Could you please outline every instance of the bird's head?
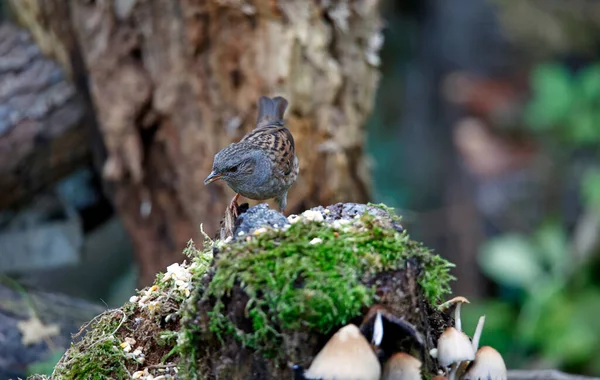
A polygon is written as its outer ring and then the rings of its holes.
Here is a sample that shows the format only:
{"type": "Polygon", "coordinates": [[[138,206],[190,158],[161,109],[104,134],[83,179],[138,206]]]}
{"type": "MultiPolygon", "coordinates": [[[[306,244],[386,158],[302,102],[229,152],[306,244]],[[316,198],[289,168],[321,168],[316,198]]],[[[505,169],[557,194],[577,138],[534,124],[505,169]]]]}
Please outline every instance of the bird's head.
{"type": "Polygon", "coordinates": [[[204,184],[208,184],[217,180],[221,179],[231,186],[234,187],[241,184],[247,183],[253,179],[256,169],[258,161],[264,158],[261,152],[251,148],[245,144],[236,143],[228,146],[223,149],[216,154],[214,159],[211,173],[204,179],[204,184]]]}

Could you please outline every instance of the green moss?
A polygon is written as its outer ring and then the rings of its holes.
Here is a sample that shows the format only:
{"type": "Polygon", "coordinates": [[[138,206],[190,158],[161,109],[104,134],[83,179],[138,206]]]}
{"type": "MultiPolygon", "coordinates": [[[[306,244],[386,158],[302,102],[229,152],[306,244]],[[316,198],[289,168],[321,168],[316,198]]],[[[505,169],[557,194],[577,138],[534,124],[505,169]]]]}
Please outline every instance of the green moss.
{"type": "MultiPolygon", "coordinates": [[[[81,340],[71,346],[56,367],[53,375],[53,379],[128,379],[132,373],[149,364],[160,364],[168,360],[174,361],[182,368],[193,370],[196,360],[193,339],[197,334],[184,322],[194,316],[197,294],[202,294],[202,289],[194,289],[189,296],[175,285],[175,279],[166,279],[165,274],[159,273],[153,285],[138,292],[139,302],[127,302],[121,309],[110,310],[97,317],[85,328],[86,334],[81,340]],[[121,346],[126,336],[136,340],[135,347],[153,346],[154,342],[166,352],[161,359],[161,363],[143,363],[125,352],[121,346]],[[157,328],[168,315],[181,314],[182,321],[176,331],[166,330],[156,333],[157,328]],[[145,297],[145,306],[140,305],[145,297]]],[[[198,251],[190,240],[184,252],[192,259],[190,265],[186,267],[191,275],[191,282],[194,287],[200,286],[202,276],[206,273],[212,258],[210,250],[198,251]]]]}
{"type": "MultiPolygon", "coordinates": [[[[423,266],[423,274],[418,280],[430,302],[436,305],[443,295],[450,292],[449,283],[452,279],[448,272],[452,265],[410,238],[406,232],[397,232],[388,222],[366,214],[346,224],[299,221],[286,230],[267,230],[260,234],[227,244],[216,242],[220,250],[209,285],[205,290],[203,280],[212,261],[212,241],[206,241],[204,251],[197,250],[191,240],[184,251],[192,263],[186,267],[191,275],[192,293],[187,294],[176,287],[176,282],[169,273],[158,274],[154,286],[138,291],[139,301],[126,303],[121,309],[109,311],[95,318],[87,329],[87,334],[70,348],[57,366],[53,375],[54,379],[97,379],[128,378],[134,371],[168,362],[170,367],[176,363],[180,374],[193,378],[203,371],[203,358],[207,353],[198,322],[198,303],[204,297],[215,305],[210,313],[210,329],[221,338],[232,335],[247,346],[254,348],[266,356],[275,356],[281,345],[281,335],[287,330],[312,330],[325,334],[359,315],[362,308],[376,302],[374,287],[366,285],[379,272],[402,270],[407,259],[415,257],[423,266]],[[239,284],[249,299],[245,307],[251,326],[238,326],[228,319],[225,307],[231,306],[229,297],[239,284]],[[139,364],[119,346],[127,336],[137,340],[136,346],[151,347],[159,352],[151,361],[139,364]],[[171,330],[157,330],[170,314],[179,314],[179,323],[167,324],[171,330]]],[[[392,214],[393,221],[400,219],[392,214]]],[[[387,213],[391,211],[380,205],[387,213]]]]}
{"type": "Polygon", "coordinates": [[[367,205],[373,207],[378,208],[386,212],[389,216],[394,222],[400,223],[402,219],[402,217],[396,213],[394,208],[386,205],[382,203],[377,204],[369,202],[367,205]]]}
{"type": "Polygon", "coordinates": [[[120,343],[115,334],[126,317],[124,313],[120,313],[113,311],[109,311],[97,317],[92,323],[90,331],[81,341],[74,345],[57,365],[52,377],[56,379],[104,379],[125,378],[129,377],[126,364],[125,352],[119,347],[120,343]]]}
{"type": "Polygon", "coordinates": [[[450,292],[448,283],[452,279],[448,272],[452,264],[432,254],[421,245],[410,240],[406,232],[400,233],[367,214],[349,225],[334,226],[318,222],[297,222],[287,230],[270,230],[242,243],[234,243],[224,246],[216,262],[216,270],[205,296],[218,299],[211,313],[211,330],[221,337],[225,334],[234,334],[244,345],[257,349],[267,356],[273,356],[280,348],[281,329],[295,329],[306,328],[327,334],[331,328],[344,324],[359,314],[361,308],[374,303],[375,289],[363,284],[376,273],[400,269],[408,258],[418,258],[424,265],[426,274],[419,280],[430,301],[435,304],[443,294],[450,292]],[[252,332],[244,331],[224,315],[225,301],[236,284],[240,284],[249,298],[247,314],[252,323],[252,332]]]}

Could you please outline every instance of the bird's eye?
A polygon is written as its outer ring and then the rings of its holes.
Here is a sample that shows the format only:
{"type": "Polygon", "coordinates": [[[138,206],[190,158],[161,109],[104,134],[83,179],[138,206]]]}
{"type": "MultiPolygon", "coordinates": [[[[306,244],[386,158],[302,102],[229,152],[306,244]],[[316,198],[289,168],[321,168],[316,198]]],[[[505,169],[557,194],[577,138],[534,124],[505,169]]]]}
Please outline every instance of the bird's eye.
{"type": "Polygon", "coordinates": [[[229,170],[229,171],[234,173],[237,172],[238,168],[237,164],[236,166],[231,167],[229,170]]]}

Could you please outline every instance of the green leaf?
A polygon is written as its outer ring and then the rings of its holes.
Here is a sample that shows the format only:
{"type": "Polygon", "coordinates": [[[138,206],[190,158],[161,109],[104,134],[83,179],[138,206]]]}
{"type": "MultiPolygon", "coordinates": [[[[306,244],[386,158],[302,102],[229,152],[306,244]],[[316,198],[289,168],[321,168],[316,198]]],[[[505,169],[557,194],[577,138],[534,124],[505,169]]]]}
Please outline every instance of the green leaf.
{"type": "Polygon", "coordinates": [[[27,373],[29,376],[37,374],[42,375],[51,375],[54,369],[54,368],[65,352],[65,350],[57,350],[53,352],[46,360],[30,364],[27,369],[27,373]]]}
{"type": "MultiPolygon", "coordinates": [[[[573,321],[574,323],[584,325],[588,327],[590,331],[600,331],[600,320],[597,315],[600,315],[600,290],[596,288],[591,288],[580,293],[575,297],[574,308],[574,316],[573,321]]],[[[600,334],[595,336],[597,342],[600,348],[600,334]]]]}
{"type": "Polygon", "coordinates": [[[560,224],[553,222],[546,222],[535,232],[535,237],[538,248],[538,252],[543,260],[548,264],[554,274],[564,273],[567,268],[568,264],[567,260],[569,253],[568,241],[566,232],[560,224]]]}
{"type": "Polygon", "coordinates": [[[586,103],[592,105],[600,100],[600,65],[596,64],[587,67],[583,69],[578,73],[576,81],[577,81],[577,92],[581,94],[581,100],[586,103]]]}
{"type": "Polygon", "coordinates": [[[550,277],[537,282],[531,288],[530,295],[522,305],[519,317],[519,322],[516,327],[519,339],[528,346],[552,338],[548,336],[557,325],[565,324],[570,315],[569,300],[564,297],[564,284],[559,281],[553,281],[550,277]],[[564,305],[564,309],[554,310],[555,305],[564,305]]]}
{"type": "Polygon", "coordinates": [[[510,351],[515,339],[515,332],[516,312],[510,304],[499,300],[490,299],[488,300],[478,300],[461,309],[461,318],[464,330],[470,337],[474,333],[479,317],[485,315],[486,319],[480,343],[480,346],[487,345],[492,346],[501,353],[510,351]]]}
{"type": "Polygon", "coordinates": [[[531,85],[533,93],[533,98],[526,110],[526,120],[531,127],[538,130],[546,130],[562,122],[568,114],[572,104],[573,92],[573,87],[571,78],[569,73],[562,65],[556,64],[543,64],[536,67],[532,74],[531,81],[531,85]]]}
{"type": "Polygon", "coordinates": [[[596,168],[595,169],[591,169],[586,172],[582,180],[581,188],[582,196],[586,204],[594,208],[600,210],[600,169],[596,168]]]}
{"type": "Polygon", "coordinates": [[[598,145],[600,138],[600,115],[597,111],[590,107],[583,108],[578,106],[569,116],[567,122],[564,127],[565,129],[565,133],[571,141],[577,144],[588,145],[598,145]]]}
{"type": "Polygon", "coordinates": [[[564,363],[573,364],[594,361],[597,350],[600,346],[600,336],[596,334],[590,334],[591,331],[598,331],[600,327],[600,322],[597,317],[600,312],[600,293],[592,290],[579,295],[573,295],[570,300],[564,299],[560,302],[554,302],[553,307],[548,310],[548,316],[567,313],[568,317],[560,320],[550,320],[549,326],[552,326],[552,331],[547,331],[544,350],[548,354],[560,358],[564,363]]]}
{"type": "Polygon", "coordinates": [[[491,240],[484,245],[479,256],[479,263],[485,273],[500,284],[527,289],[533,287],[538,280],[544,275],[543,270],[538,260],[535,249],[528,240],[519,235],[506,235],[491,240]]]}

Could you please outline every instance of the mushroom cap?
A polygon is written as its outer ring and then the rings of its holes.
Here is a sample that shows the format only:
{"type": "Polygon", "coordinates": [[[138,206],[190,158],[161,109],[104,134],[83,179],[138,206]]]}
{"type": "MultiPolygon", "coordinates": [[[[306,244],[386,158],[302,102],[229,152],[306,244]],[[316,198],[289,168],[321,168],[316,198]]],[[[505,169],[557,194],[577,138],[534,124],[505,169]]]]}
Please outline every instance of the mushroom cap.
{"type": "Polygon", "coordinates": [[[470,303],[468,299],[462,296],[457,296],[439,305],[438,308],[441,310],[445,310],[451,307],[457,305],[455,304],[470,303]]]}
{"type": "Polygon", "coordinates": [[[362,334],[357,326],[349,324],[337,331],[316,356],[308,369],[303,375],[308,379],[314,379],[331,380],[336,379],[359,380],[379,380],[381,375],[381,366],[374,352],[369,343],[362,334]]]}
{"type": "Polygon", "coordinates": [[[453,327],[448,327],[438,340],[437,347],[437,357],[439,364],[443,367],[447,367],[456,362],[469,361],[475,359],[475,353],[471,343],[467,335],[453,327]]]}
{"type": "Polygon", "coordinates": [[[421,380],[421,368],[422,364],[419,360],[408,354],[400,352],[391,356],[385,364],[383,373],[382,380],[421,380]]]}
{"type": "Polygon", "coordinates": [[[463,379],[468,380],[488,379],[495,380],[507,380],[507,371],[504,360],[498,351],[489,346],[483,346],[478,350],[474,362],[469,367],[463,379]]]}

